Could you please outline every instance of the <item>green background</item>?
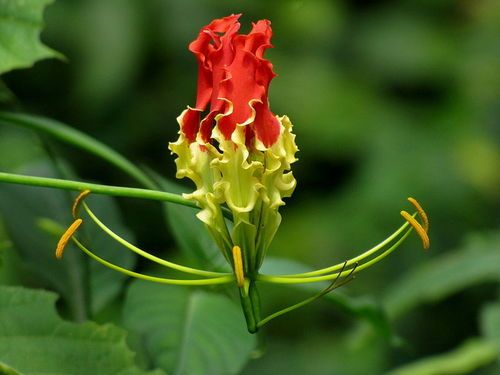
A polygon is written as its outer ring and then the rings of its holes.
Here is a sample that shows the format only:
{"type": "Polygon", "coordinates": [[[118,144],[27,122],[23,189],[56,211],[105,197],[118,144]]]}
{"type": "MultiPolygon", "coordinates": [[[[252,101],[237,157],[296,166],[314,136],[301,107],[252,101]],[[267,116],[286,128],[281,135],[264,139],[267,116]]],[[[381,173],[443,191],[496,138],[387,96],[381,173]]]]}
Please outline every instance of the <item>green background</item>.
{"type": "MultiPolygon", "coordinates": [[[[186,46],[211,19],[242,12],[243,31],[249,31],[251,21],[265,18],[272,21],[274,47],[267,55],[278,75],[271,84],[270,101],[273,112],[291,117],[300,151],[293,170],[299,185],[282,210],[283,222],[268,256],[291,259],[317,268],[344,261],[379,242],[401,224],[400,209],[409,209],[406,196],[418,198],[430,217],[431,250],[424,252],[414,234],[393,256],[360,275],[338,293],[351,297],[348,308],[336,298],[322,300],[271,322],[259,336],[243,370],[227,367],[227,373],[260,374],[376,375],[435,355],[439,358],[399,374],[499,374],[494,354],[481,361],[487,350],[475,343],[497,342],[500,335],[500,229],[500,1],[494,0],[472,1],[391,1],[196,0],[95,0],[57,1],[46,9],[43,42],[66,56],[67,60],[44,60],[28,70],[16,70],[1,76],[11,91],[1,108],[46,116],[67,123],[111,146],[135,162],[173,180],[175,165],[166,145],[177,138],[176,116],[195,100],[197,64],[186,46]]],[[[75,170],[79,178],[107,184],[134,186],[134,182],[95,158],[60,143],[42,143],[28,131],[0,125],[0,171],[34,171],[42,176],[50,173],[33,164],[46,152],[42,144],[75,170]]],[[[124,198],[115,209],[142,248],[157,248],[166,259],[180,257],[174,234],[167,228],[160,205],[124,198]]],[[[54,289],[63,296],[65,292],[41,282],[26,263],[33,262],[43,269],[45,252],[28,259],[16,253],[15,241],[10,251],[4,251],[0,278],[4,284],[54,289]]],[[[262,290],[265,310],[270,312],[306,297],[311,290],[275,287],[262,290]]],[[[96,302],[94,320],[123,325],[124,292],[117,292],[109,299],[96,302]]],[[[22,209],[12,201],[10,208],[0,207],[2,222],[23,223],[22,209]]],[[[69,303],[57,305],[64,318],[78,320],[69,303]]],[[[44,199],[32,203],[44,213],[44,199]]],[[[142,271],[148,267],[140,261],[135,267],[142,271]]],[[[6,194],[7,187],[0,184],[0,195],[6,194]]],[[[212,355],[207,342],[205,356],[212,355]]]]}

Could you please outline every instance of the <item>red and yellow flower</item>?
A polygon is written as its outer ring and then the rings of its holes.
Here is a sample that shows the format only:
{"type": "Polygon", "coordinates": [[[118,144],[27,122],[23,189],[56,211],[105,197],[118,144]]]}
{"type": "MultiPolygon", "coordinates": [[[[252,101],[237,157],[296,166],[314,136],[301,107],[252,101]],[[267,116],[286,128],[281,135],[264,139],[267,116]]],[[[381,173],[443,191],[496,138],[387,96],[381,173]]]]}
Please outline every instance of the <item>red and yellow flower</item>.
{"type": "MultiPolygon", "coordinates": [[[[269,20],[262,20],[255,23],[248,34],[239,34],[239,14],[215,20],[201,29],[197,39],[188,46],[198,60],[198,83],[196,105],[185,109],[178,118],[180,127],[178,140],[168,146],[176,156],[177,178],[190,178],[196,185],[195,191],[184,195],[201,209],[197,216],[206,226],[232,267],[234,272],[223,272],[198,269],[162,259],[139,248],[114,232],[101,221],[83,200],[91,192],[124,195],[131,194],[131,189],[92,184],[76,198],[72,211],[75,220],[63,234],[55,252],[59,259],[70,239],[84,252],[105,266],[127,275],[154,282],[177,285],[208,285],[236,283],[239,289],[242,307],[249,332],[253,333],[273,319],[308,304],[350,281],[354,274],[368,268],[382,260],[398,248],[413,230],[420,236],[424,250],[429,247],[429,220],[424,210],[414,198],[408,199],[417,211],[412,215],[405,211],[400,211],[405,221],[395,232],[378,244],[357,256],[334,265],[303,273],[272,275],[258,273],[265,254],[281,222],[279,207],[284,205],[283,198],[291,196],[296,185],[291,169],[297,150],[290,120],[286,116],[278,117],[271,111],[268,99],[270,82],[275,76],[272,65],[263,55],[270,45],[272,33],[269,20]],[[78,209],[82,205],[87,216],[105,233],[131,251],[164,267],[190,275],[198,275],[198,279],[176,279],[146,275],[115,265],[93,253],[74,236],[83,222],[78,209]],[[315,283],[329,281],[330,285],[315,295],[261,319],[257,283],[290,284],[315,283]],[[229,221],[222,215],[229,210],[232,214],[229,221]]],[[[164,200],[191,206],[192,202],[171,198],[175,194],[165,193],[164,200]]],[[[158,198],[160,192],[141,189],[141,195],[158,198]]]]}
{"type": "Polygon", "coordinates": [[[190,51],[195,55],[198,63],[198,81],[196,105],[183,111],[178,120],[180,126],[179,139],[168,146],[176,156],[177,178],[189,177],[196,185],[196,191],[184,196],[197,202],[202,209],[197,217],[204,222],[227,258],[231,260],[231,250],[236,244],[243,249],[245,272],[252,272],[260,266],[266,251],[279,226],[281,218],[278,209],[284,204],[283,198],[291,196],[297,182],[290,169],[298,150],[296,145],[291,123],[287,116],[278,117],[271,111],[268,98],[270,82],[275,76],[271,62],[264,57],[266,50],[271,47],[272,32],[269,20],[259,20],[248,34],[240,34],[239,14],[215,20],[201,29],[197,38],[189,46],[190,51]],[[233,215],[233,227],[228,229],[220,208],[226,203],[233,215]]]}

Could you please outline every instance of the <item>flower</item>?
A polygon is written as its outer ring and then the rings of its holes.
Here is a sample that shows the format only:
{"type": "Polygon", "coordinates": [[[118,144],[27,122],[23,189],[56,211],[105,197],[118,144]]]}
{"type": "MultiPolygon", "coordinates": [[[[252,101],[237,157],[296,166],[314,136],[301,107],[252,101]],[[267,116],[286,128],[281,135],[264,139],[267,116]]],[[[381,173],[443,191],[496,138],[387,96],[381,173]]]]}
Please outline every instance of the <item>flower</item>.
{"type": "Polygon", "coordinates": [[[270,46],[272,32],[269,20],[259,20],[248,34],[240,34],[239,15],[231,15],[211,22],[200,30],[198,37],[189,45],[189,49],[196,57],[198,64],[198,79],[196,105],[183,111],[178,118],[180,127],[178,140],[168,146],[176,156],[177,178],[190,178],[196,184],[196,190],[184,197],[197,202],[202,209],[197,216],[207,227],[228,260],[232,264],[232,248],[239,245],[242,249],[245,273],[254,273],[259,267],[282,219],[277,209],[284,204],[283,198],[290,197],[297,183],[290,169],[298,150],[296,145],[291,123],[287,116],[278,117],[270,109],[268,98],[270,81],[276,76],[271,62],[263,57],[270,46]],[[232,228],[228,228],[221,209],[224,204],[231,210],[233,218],[232,228]]]}
{"type": "Polygon", "coordinates": [[[264,58],[264,53],[269,46],[272,33],[269,20],[262,20],[254,24],[250,34],[239,34],[238,14],[213,21],[201,29],[197,39],[189,47],[198,60],[199,70],[196,106],[186,108],[178,118],[180,127],[178,141],[169,144],[170,149],[176,156],[177,178],[190,178],[196,185],[196,191],[184,195],[185,199],[166,192],[125,188],[33,177],[0,174],[0,180],[46,186],[74,189],[86,188],[76,198],[72,207],[73,223],[64,231],[55,223],[44,221],[46,230],[62,235],[56,249],[56,257],[60,259],[69,240],[90,257],[107,267],[132,277],[165,284],[197,286],[236,283],[239,289],[241,304],[249,332],[254,333],[273,319],[310,303],[351,281],[355,274],[381,261],[398,248],[414,229],[426,250],[430,245],[428,216],[416,199],[407,198],[417,211],[413,215],[404,210],[399,213],[406,220],[396,231],[377,245],[359,255],[340,263],[312,271],[293,274],[269,275],[258,273],[264,256],[280,224],[279,208],[293,192],[296,182],[290,170],[297,150],[291,123],[287,116],[277,117],[270,109],[268,99],[269,83],[275,76],[271,63],[264,58]],[[195,202],[201,210],[196,216],[203,221],[233,269],[231,273],[198,269],[162,259],[141,249],[115,233],[101,221],[83,200],[91,193],[147,197],[190,206],[195,202]],[[131,251],[164,267],[202,278],[192,279],[177,279],[145,275],[116,265],[96,255],[74,236],[84,221],[78,213],[81,205],[88,216],[103,232],[131,251]],[[260,300],[257,283],[290,284],[314,283],[330,281],[326,288],[309,298],[261,318],[260,300]],[[223,214],[229,211],[231,220],[226,221],[223,214]]]}

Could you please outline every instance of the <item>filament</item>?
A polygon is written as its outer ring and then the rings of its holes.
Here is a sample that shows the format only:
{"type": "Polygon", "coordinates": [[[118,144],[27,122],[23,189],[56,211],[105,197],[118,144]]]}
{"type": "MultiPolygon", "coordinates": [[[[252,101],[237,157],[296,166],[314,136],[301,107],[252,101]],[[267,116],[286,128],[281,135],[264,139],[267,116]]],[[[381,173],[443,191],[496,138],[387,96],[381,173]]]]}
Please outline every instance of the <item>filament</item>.
{"type": "Polygon", "coordinates": [[[355,269],[350,269],[326,275],[313,277],[292,277],[269,275],[257,275],[257,280],[264,282],[282,284],[288,284],[311,283],[332,280],[336,278],[349,276],[359,272],[371,266],[385,258],[398,248],[410,233],[414,229],[410,228],[405,232],[397,242],[381,254],[367,262],[357,265],[355,263],[355,269]]]}
{"type": "Polygon", "coordinates": [[[401,227],[397,229],[394,233],[378,244],[372,248],[361,254],[344,262],[325,268],[307,272],[295,274],[278,275],[281,277],[304,277],[317,276],[326,274],[340,270],[344,267],[347,266],[347,267],[360,262],[365,259],[369,257],[389,244],[399,236],[411,223],[405,222],[401,227]]]}
{"type": "MultiPolygon", "coordinates": [[[[302,273],[270,276],[270,277],[291,278],[297,278],[299,279],[329,274],[333,272],[341,270],[340,275],[344,268],[360,262],[366,259],[381,250],[392,242],[411,225],[416,230],[417,234],[421,237],[424,249],[428,249],[430,245],[430,241],[427,232],[429,225],[429,221],[426,213],[416,199],[409,197],[408,201],[417,209],[417,213],[411,215],[404,211],[400,212],[407,221],[391,235],[377,245],[363,253],[345,262],[341,263],[321,269],[302,273]],[[417,214],[420,216],[423,222],[423,227],[414,219],[417,214]]],[[[370,261],[362,264],[363,267],[358,269],[357,272],[362,269],[366,268],[365,264],[374,264],[370,261]]],[[[409,232],[405,233],[404,237],[405,239],[409,232]]],[[[395,243],[400,245],[400,240],[395,243]]],[[[393,245],[389,250],[394,249],[393,245]]],[[[265,279],[268,276],[262,275],[265,279]]],[[[377,257],[372,260],[381,258],[377,257]]],[[[387,253],[387,251],[382,254],[382,255],[387,253]]]]}
{"type": "Polygon", "coordinates": [[[97,216],[93,213],[84,201],[82,204],[87,213],[94,222],[107,234],[125,247],[143,257],[163,266],[174,269],[178,271],[203,276],[209,277],[213,277],[225,275],[230,275],[227,273],[215,272],[202,270],[185,266],[180,265],[160,258],[153,255],[141,249],[127,241],[115,233],[97,218],[97,216]]]}
{"type": "Polygon", "coordinates": [[[177,285],[210,285],[230,283],[234,281],[234,277],[230,275],[219,277],[203,279],[194,279],[190,280],[176,279],[170,279],[146,275],[139,273],[120,267],[109,262],[98,256],[92,252],[81,243],[73,236],[72,240],[82,251],[95,260],[107,267],[122,273],[136,278],[159,283],[177,285]]]}

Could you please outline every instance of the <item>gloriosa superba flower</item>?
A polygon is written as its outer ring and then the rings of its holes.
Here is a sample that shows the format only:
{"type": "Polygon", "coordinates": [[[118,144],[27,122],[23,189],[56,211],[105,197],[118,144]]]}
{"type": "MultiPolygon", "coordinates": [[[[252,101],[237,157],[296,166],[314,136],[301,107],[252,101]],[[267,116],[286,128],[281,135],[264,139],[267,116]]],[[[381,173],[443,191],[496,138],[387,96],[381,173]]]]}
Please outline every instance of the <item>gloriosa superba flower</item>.
{"type": "Polygon", "coordinates": [[[202,270],[181,265],[161,259],[131,244],[110,229],[97,217],[83,200],[91,191],[86,190],[77,197],[73,208],[74,222],[63,235],[57,247],[56,256],[61,258],[65,247],[70,238],[83,251],[106,266],[134,277],[157,282],[180,285],[206,285],[236,283],[239,289],[242,306],[249,332],[253,333],[272,319],[309,303],[351,280],[354,274],[373,265],[394,251],[414,229],[421,238],[425,250],[429,247],[427,215],[415,199],[407,199],[417,209],[413,215],[401,210],[405,223],[379,244],[352,259],[318,270],[298,274],[276,275],[262,275],[259,269],[281,222],[279,208],[285,204],[283,199],[291,196],[296,185],[291,169],[297,150],[291,122],[287,116],[275,116],[270,109],[268,99],[269,83],[275,77],[272,64],[264,58],[265,51],[270,47],[272,32],[269,21],[263,20],[256,22],[248,34],[239,34],[239,15],[232,15],[215,21],[202,28],[197,38],[188,46],[198,61],[198,82],[196,105],[185,109],[177,119],[180,126],[178,141],[169,144],[170,149],[176,156],[177,178],[190,178],[196,186],[196,191],[183,196],[200,207],[197,217],[203,222],[234,272],[230,273],[202,270]],[[149,276],[125,269],[110,263],[96,255],[75,238],[74,234],[83,221],[77,214],[82,204],[87,214],[102,230],[129,249],[158,264],[186,273],[200,276],[200,279],[171,279],[149,276]],[[314,296],[261,319],[257,283],[296,284],[329,281],[329,285],[314,296]],[[415,219],[419,215],[422,225],[415,219]]]}
{"type": "Polygon", "coordinates": [[[246,274],[254,273],[261,265],[265,254],[281,222],[279,207],[284,205],[283,198],[290,197],[297,183],[290,169],[297,151],[291,123],[287,116],[277,117],[270,111],[268,100],[269,83],[275,75],[271,63],[263,57],[265,50],[271,46],[270,41],[272,34],[269,21],[262,20],[254,24],[248,35],[237,34],[240,27],[237,14],[221,19],[215,20],[201,30],[198,37],[189,47],[198,60],[199,70],[196,107],[188,108],[177,118],[180,125],[179,139],[168,146],[176,156],[177,178],[187,177],[196,184],[196,190],[184,197],[195,201],[203,209],[196,215],[206,226],[228,261],[232,261],[232,248],[237,245],[243,249],[243,267],[246,274]],[[224,203],[231,210],[233,220],[232,230],[228,230],[221,208],[224,203]]]}

